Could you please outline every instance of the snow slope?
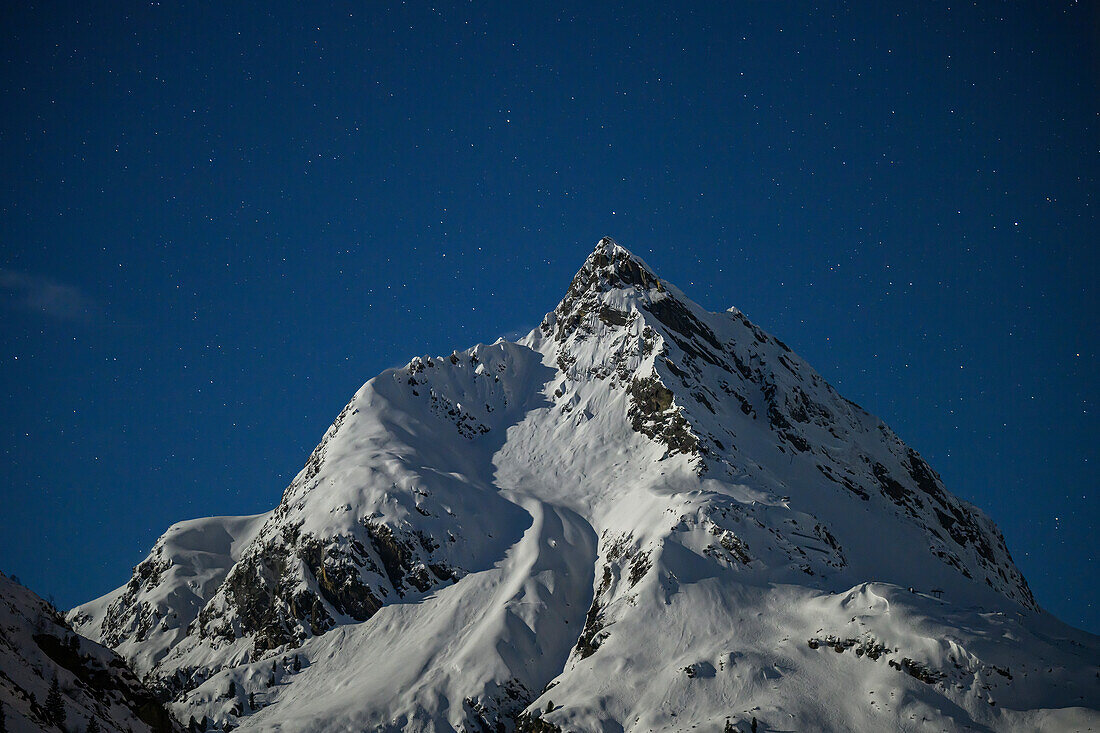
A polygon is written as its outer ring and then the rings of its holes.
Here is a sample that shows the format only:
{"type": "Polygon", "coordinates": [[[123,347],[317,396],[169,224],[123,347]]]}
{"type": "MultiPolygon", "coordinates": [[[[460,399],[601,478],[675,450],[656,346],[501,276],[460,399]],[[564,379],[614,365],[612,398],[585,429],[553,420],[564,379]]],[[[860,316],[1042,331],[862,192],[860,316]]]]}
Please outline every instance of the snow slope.
{"type": "Polygon", "coordinates": [[[170,715],[114,652],[74,633],[56,610],[28,589],[0,573],[0,708],[3,712],[4,730],[17,733],[60,729],[50,721],[49,694],[53,681],[57,679],[64,716],[62,730],[83,731],[92,719],[105,731],[155,731],[170,733],[179,729],[170,715]]]}
{"type": "Polygon", "coordinates": [[[197,520],[170,528],[125,587],[70,612],[78,630],[119,650],[188,718],[255,730],[721,730],[757,722],[766,730],[1098,730],[1098,638],[1065,626],[1039,609],[995,526],[978,509],[950,495],[934,471],[884,424],[834,391],[807,363],[736,311],[709,314],[614,241],[604,238],[585,262],[561,302],[528,337],[411,362],[369,380],[344,408],[273,511],[256,517],[197,520]]]}

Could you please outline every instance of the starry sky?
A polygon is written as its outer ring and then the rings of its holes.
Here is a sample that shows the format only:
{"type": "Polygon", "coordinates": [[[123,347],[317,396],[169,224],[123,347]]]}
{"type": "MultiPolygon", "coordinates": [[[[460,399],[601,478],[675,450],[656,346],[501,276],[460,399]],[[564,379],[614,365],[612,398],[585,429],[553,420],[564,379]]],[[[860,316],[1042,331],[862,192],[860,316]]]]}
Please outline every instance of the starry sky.
{"type": "Polygon", "coordinates": [[[312,4],[276,2],[224,4],[6,3],[0,14],[0,471],[0,568],[65,608],[118,587],[170,523],[201,515],[258,513],[272,508],[330,422],[361,383],[388,366],[526,332],[554,307],[598,237],[611,235],[712,311],[734,305],[800,353],[847,396],[881,417],[938,469],[950,489],[991,515],[1042,605],[1066,621],[1100,633],[1097,561],[1097,207],[1100,5],[1075,2],[910,4],[706,3],[565,4],[491,3],[312,4]]]}

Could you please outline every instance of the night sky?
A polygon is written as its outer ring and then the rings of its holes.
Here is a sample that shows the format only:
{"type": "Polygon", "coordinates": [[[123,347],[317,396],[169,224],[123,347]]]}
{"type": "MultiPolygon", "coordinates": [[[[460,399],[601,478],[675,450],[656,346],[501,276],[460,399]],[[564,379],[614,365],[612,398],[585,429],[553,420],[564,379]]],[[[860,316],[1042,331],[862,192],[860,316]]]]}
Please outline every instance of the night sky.
{"type": "Polygon", "coordinates": [[[949,488],[993,517],[1042,605],[1070,623],[1100,632],[1097,561],[1097,188],[1100,130],[1099,12],[1094,2],[916,4],[899,14],[879,4],[719,3],[693,10],[651,6],[532,8],[527,3],[312,7],[309,2],[254,4],[4,4],[0,26],[0,484],[0,569],[66,608],[120,586],[169,523],[198,516],[271,510],[330,422],[363,381],[418,354],[440,354],[528,331],[555,306],[598,237],[610,234],[711,311],[735,305],[801,354],[848,397],[881,417],[940,472],[949,488]]]}

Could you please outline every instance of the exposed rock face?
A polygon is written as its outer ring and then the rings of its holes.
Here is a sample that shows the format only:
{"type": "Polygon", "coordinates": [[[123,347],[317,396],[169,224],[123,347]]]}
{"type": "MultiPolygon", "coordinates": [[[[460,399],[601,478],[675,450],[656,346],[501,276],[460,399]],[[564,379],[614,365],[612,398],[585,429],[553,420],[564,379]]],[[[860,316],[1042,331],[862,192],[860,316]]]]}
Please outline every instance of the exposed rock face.
{"type": "Polygon", "coordinates": [[[873,729],[902,725],[911,711],[902,705],[880,720],[861,707],[820,704],[859,685],[885,685],[921,700],[921,713],[942,727],[1025,728],[1036,720],[1089,721],[1091,667],[1045,639],[1069,632],[1041,614],[996,528],[980,511],[953,496],[926,462],[879,420],[842,397],[796,354],[738,312],[708,313],[614,241],[604,238],[587,259],[556,308],[526,338],[413,361],[375,377],[355,394],[268,515],[187,521],[168,530],[125,587],[71,612],[77,628],[117,649],[188,718],[257,729],[475,730],[720,729],[759,715],[796,715],[799,729],[873,729]],[[1062,665],[1057,687],[1027,688],[1019,675],[987,681],[987,670],[1025,663],[992,641],[1006,634],[1028,639],[1030,657],[1062,665]],[[988,703],[995,696],[1023,699],[1020,715],[988,703]],[[944,659],[969,660],[949,675],[944,659]],[[1075,708],[1082,714],[1034,711],[1075,708]]]}
{"type": "Polygon", "coordinates": [[[630,386],[631,406],[628,412],[634,430],[667,446],[670,454],[678,453],[695,454],[698,448],[698,440],[691,431],[680,409],[674,405],[674,394],[660,380],[658,376],[654,376],[632,379],[630,386]]]}

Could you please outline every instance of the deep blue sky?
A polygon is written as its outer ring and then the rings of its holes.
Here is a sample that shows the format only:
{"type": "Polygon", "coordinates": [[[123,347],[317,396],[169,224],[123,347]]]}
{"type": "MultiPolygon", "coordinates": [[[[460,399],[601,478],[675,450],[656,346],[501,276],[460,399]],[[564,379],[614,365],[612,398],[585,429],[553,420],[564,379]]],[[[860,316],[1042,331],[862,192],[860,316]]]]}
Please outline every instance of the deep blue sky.
{"type": "Polygon", "coordinates": [[[0,492],[0,568],[66,608],[119,586],[170,522],[197,516],[267,511],[355,388],[385,367],[529,329],[555,304],[598,237],[611,234],[694,298],[714,310],[734,305],[796,349],[849,397],[882,417],[930,460],[952,490],[992,515],[1041,603],[1066,621],[1100,632],[1097,562],[1097,337],[1098,5],[1072,2],[920,4],[897,15],[880,4],[718,3],[693,10],[648,6],[532,10],[527,3],[314,8],[304,2],[226,6],[5,4],[0,29],[0,492]]]}

